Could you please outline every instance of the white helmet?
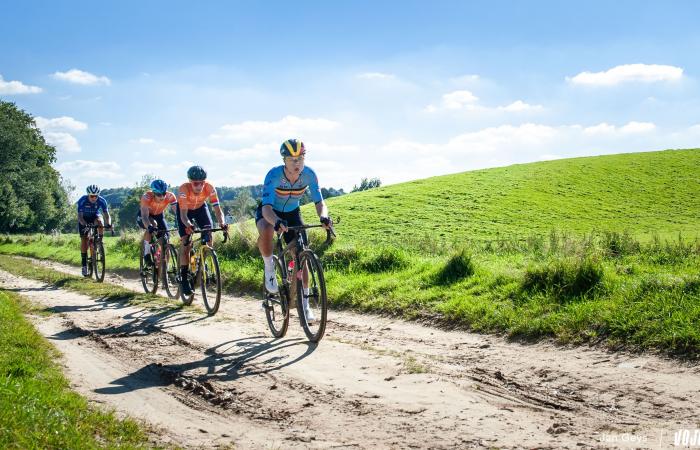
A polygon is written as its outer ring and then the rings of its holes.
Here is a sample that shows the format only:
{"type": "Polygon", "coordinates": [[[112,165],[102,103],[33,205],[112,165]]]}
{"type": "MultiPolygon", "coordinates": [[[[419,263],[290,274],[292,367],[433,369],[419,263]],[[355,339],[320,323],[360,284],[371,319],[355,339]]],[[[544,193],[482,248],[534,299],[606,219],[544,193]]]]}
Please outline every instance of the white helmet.
{"type": "Polygon", "coordinates": [[[100,193],[100,189],[97,185],[93,184],[91,185],[89,185],[86,189],[87,194],[92,195],[97,195],[100,193]]]}

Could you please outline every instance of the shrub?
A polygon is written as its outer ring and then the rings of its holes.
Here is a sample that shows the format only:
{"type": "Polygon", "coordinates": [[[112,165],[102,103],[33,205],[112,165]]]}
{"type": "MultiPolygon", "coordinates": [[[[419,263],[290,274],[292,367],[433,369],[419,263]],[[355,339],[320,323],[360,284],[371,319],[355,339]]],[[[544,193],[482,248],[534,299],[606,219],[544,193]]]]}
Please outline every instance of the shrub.
{"type": "Polygon", "coordinates": [[[529,293],[540,292],[549,294],[560,300],[564,300],[587,295],[594,289],[601,284],[604,274],[603,267],[599,261],[591,257],[578,258],[552,259],[545,263],[527,268],[524,274],[521,285],[522,290],[529,293]]]}
{"type": "Polygon", "coordinates": [[[361,270],[372,273],[378,273],[401,269],[407,267],[410,263],[410,259],[408,255],[404,250],[392,247],[383,247],[377,251],[369,254],[361,260],[358,266],[361,270]]]}
{"type": "Polygon", "coordinates": [[[448,259],[444,265],[436,274],[433,281],[437,284],[452,284],[469,277],[474,274],[475,268],[471,255],[464,249],[462,249],[448,258],[448,259]]]}

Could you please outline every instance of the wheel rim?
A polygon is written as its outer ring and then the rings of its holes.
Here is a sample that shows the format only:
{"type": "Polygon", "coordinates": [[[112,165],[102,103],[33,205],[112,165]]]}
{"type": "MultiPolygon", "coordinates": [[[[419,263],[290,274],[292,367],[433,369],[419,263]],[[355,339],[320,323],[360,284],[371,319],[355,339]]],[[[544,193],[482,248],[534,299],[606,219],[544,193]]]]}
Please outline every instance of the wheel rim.
{"type": "Polygon", "coordinates": [[[289,314],[289,287],[281,265],[275,255],[274,259],[275,273],[277,279],[279,290],[277,294],[271,294],[266,291],[265,286],[265,280],[263,280],[263,305],[270,330],[275,337],[282,337],[286,332],[288,326],[289,314]]]}
{"type": "Polygon", "coordinates": [[[145,263],[143,247],[140,253],[140,276],[142,283],[144,289],[146,293],[154,293],[157,286],[157,274],[155,269],[155,265],[149,265],[145,263]]]}
{"type": "Polygon", "coordinates": [[[170,298],[175,298],[178,296],[179,282],[178,276],[179,266],[177,255],[177,253],[173,246],[170,243],[165,249],[165,253],[163,256],[163,275],[165,288],[170,298]]]}
{"type": "Polygon", "coordinates": [[[205,306],[210,314],[214,314],[218,310],[221,292],[221,280],[219,270],[218,261],[214,252],[209,249],[204,249],[203,259],[200,270],[200,279],[203,298],[205,306]]]}
{"type": "Polygon", "coordinates": [[[309,339],[313,341],[317,341],[321,339],[325,330],[327,310],[327,302],[324,278],[320,264],[314,255],[310,253],[306,253],[301,255],[300,259],[299,270],[307,269],[308,277],[308,289],[309,295],[305,301],[303,297],[303,283],[298,283],[297,291],[298,299],[298,309],[301,323],[309,339]]]}
{"type": "Polygon", "coordinates": [[[101,243],[95,245],[95,258],[94,271],[95,277],[97,281],[102,281],[104,277],[105,263],[104,251],[101,243]]]}

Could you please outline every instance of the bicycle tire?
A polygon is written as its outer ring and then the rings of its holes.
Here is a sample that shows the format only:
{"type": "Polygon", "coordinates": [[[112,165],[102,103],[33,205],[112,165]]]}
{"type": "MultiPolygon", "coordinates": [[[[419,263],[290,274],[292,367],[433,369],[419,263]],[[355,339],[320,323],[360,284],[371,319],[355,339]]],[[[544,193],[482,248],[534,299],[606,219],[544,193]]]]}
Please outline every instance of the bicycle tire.
{"type": "Polygon", "coordinates": [[[157,293],[158,283],[158,272],[155,261],[150,265],[147,264],[144,257],[144,252],[143,245],[140,244],[139,261],[139,275],[145,292],[153,294],[157,293]]]}
{"type": "Polygon", "coordinates": [[[305,267],[308,271],[309,291],[309,299],[308,297],[309,308],[315,316],[315,320],[309,321],[306,316],[304,309],[303,294],[303,284],[301,280],[297,280],[297,310],[301,325],[309,341],[314,342],[319,342],[322,338],[325,332],[327,317],[327,297],[325,281],[322,267],[319,259],[313,251],[309,250],[303,250],[298,257],[298,265],[297,269],[300,273],[305,267]]]}
{"type": "Polygon", "coordinates": [[[289,282],[287,279],[286,270],[282,265],[277,256],[273,256],[273,260],[278,283],[278,293],[274,294],[268,293],[265,287],[265,281],[263,278],[263,286],[262,290],[263,306],[270,331],[275,338],[279,338],[284,337],[287,331],[289,323],[289,282]]]}
{"type": "Polygon", "coordinates": [[[94,275],[97,282],[103,282],[105,273],[105,257],[104,248],[102,242],[96,240],[94,244],[95,249],[93,263],[94,275]]]}
{"type": "Polygon", "coordinates": [[[179,267],[179,263],[177,250],[173,244],[169,243],[163,247],[162,266],[162,276],[164,289],[170,299],[175,299],[179,297],[180,293],[179,267]]]}
{"type": "Polygon", "coordinates": [[[204,304],[209,315],[214,315],[219,310],[221,297],[222,285],[218,260],[217,253],[206,245],[203,249],[203,259],[201,262],[199,274],[200,276],[200,286],[204,304]]]}

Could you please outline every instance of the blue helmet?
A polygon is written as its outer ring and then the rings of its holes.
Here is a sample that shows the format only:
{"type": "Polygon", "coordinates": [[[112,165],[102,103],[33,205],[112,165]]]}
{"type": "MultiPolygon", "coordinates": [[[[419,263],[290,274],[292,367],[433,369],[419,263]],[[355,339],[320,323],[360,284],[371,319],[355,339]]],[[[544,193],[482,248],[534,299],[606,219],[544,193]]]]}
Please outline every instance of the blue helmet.
{"type": "Polygon", "coordinates": [[[100,191],[100,189],[97,185],[93,184],[91,185],[89,185],[86,189],[86,193],[90,195],[99,195],[100,191]]]}
{"type": "Polygon", "coordinates": [[[168,188],[168,184],[162,180],[160,179],[156,179],[151,182],[150,185],[151,190],[156,194],[165,194],[168,188]]]}

